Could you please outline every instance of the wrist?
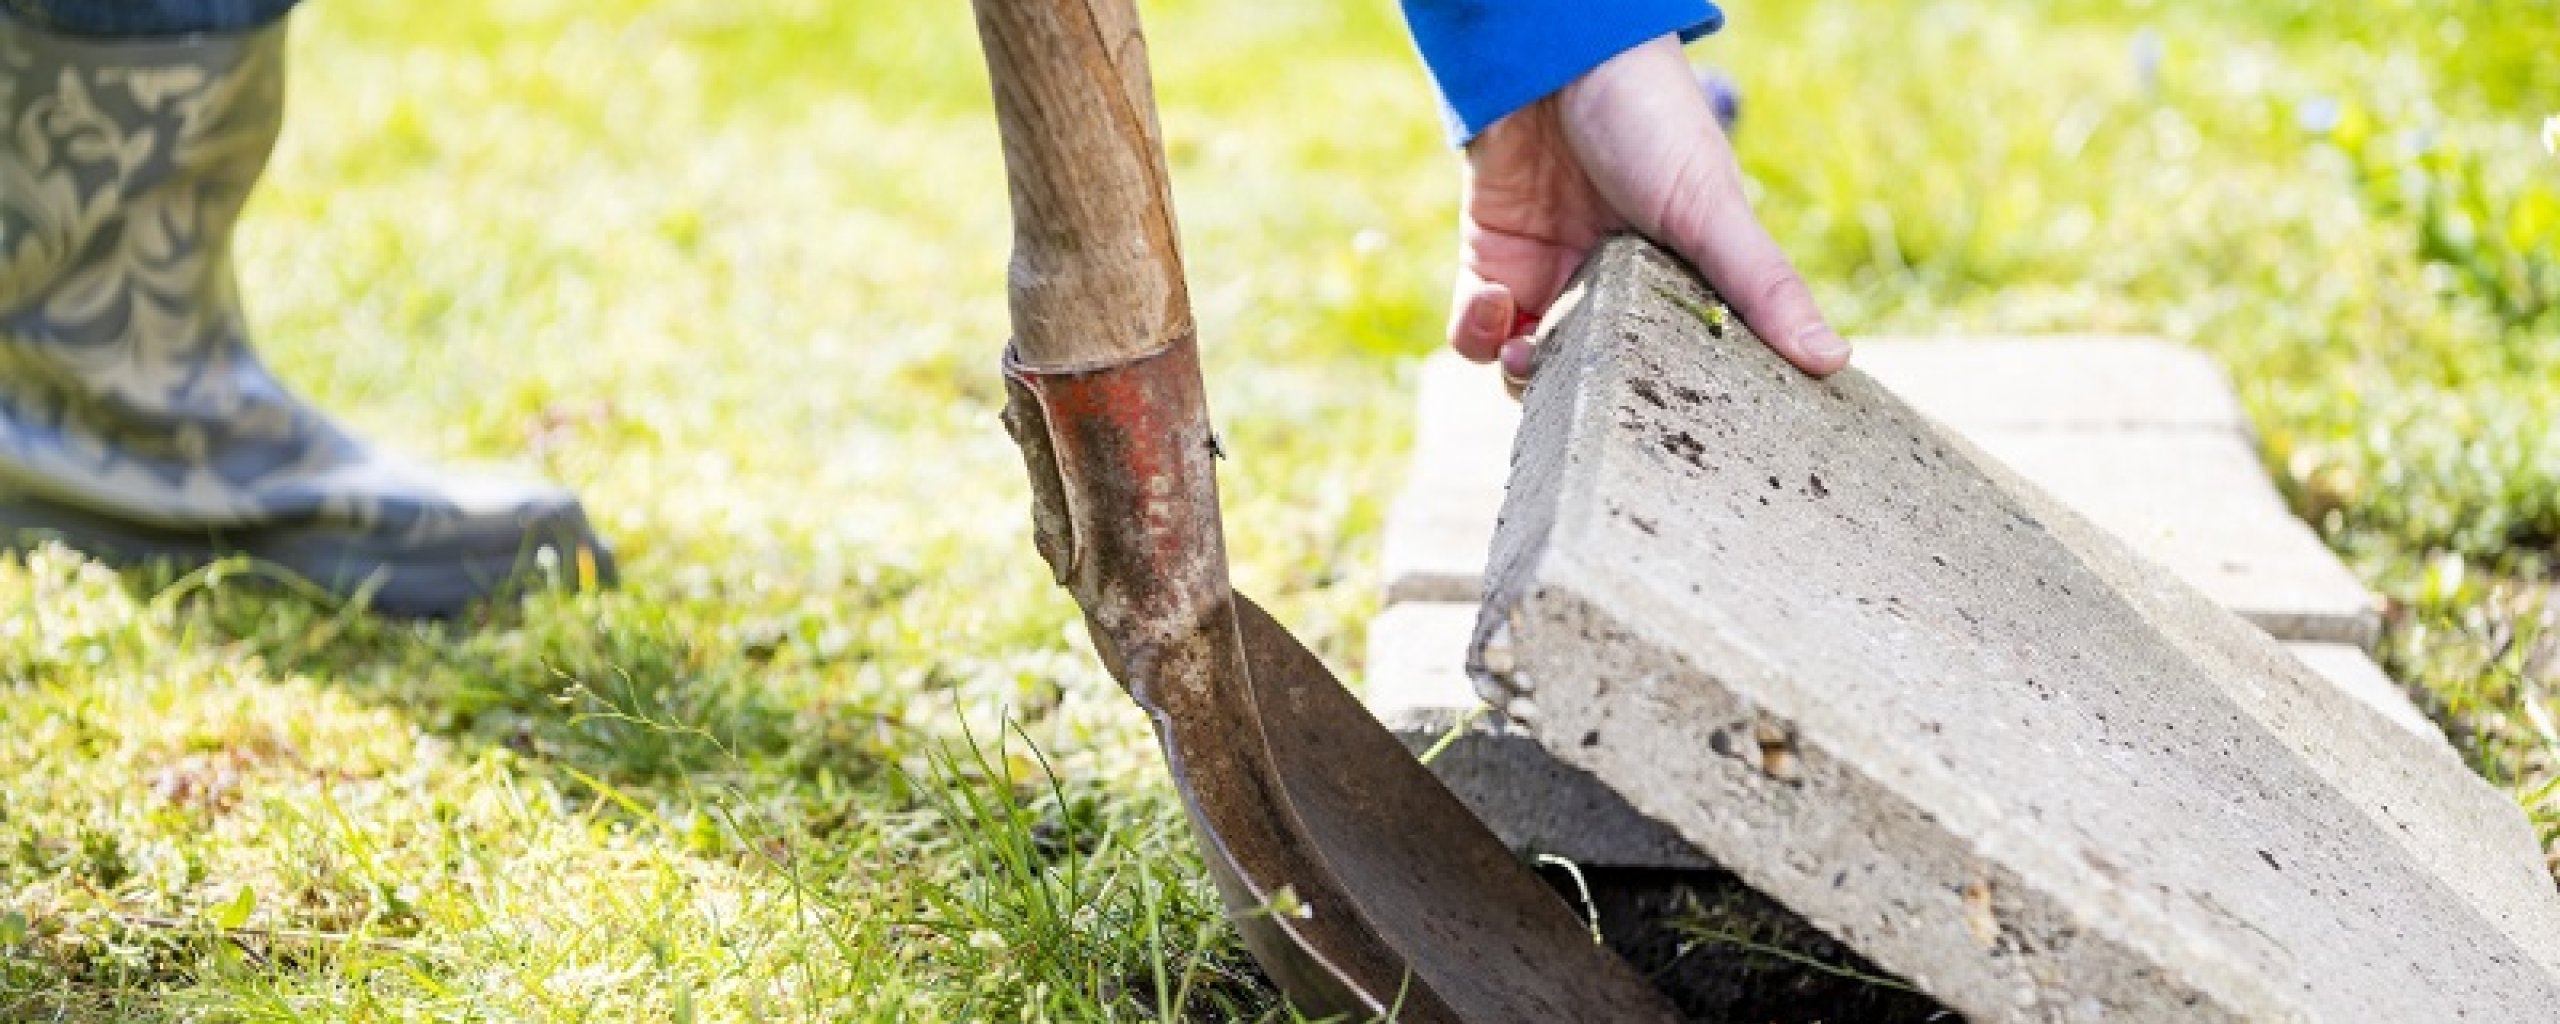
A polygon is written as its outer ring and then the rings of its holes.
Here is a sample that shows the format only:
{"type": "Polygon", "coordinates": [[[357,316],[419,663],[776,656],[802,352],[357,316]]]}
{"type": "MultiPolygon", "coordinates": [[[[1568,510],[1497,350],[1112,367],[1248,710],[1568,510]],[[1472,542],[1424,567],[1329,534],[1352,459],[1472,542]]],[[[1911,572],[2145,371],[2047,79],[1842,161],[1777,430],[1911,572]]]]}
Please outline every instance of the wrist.
{"type": "MultiPolygon", "coordinates": [[[[1623,95],[1632,88],[1641,91],[1660,87],[1654,79],[1678,78],[1684,82],[1689,80],[1688,66],[1677,35],[1667,34],[1644,41],[1612,57],[1572,80],[1550,98],[1569,121],[1606,116],[1611,111],[1623,108],[1630,98],[1623,95]]],[[[1657,101],[1645,96],[1637,106],[1650,108],[1657,101]]]]}

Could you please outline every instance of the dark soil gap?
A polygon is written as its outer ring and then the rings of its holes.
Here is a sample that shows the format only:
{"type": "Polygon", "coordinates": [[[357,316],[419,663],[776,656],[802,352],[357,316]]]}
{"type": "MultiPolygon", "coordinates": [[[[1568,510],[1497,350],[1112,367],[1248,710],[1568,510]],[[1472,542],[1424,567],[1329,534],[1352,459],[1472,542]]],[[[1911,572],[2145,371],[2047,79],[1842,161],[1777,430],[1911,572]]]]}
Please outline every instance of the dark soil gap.
{"type": "MultiPolygon", "coordinates": [[[[1724,871],[1597,868],[1581,868],[1608,944],[1663,990],[1692,1024],[1958,1024],[1963,1018],[1830,938],[1790,910],[1724,871]]],[[[1540,872],[1580,912],[1585,905],[1570,874],[1551,866],[1540,872]]]]}

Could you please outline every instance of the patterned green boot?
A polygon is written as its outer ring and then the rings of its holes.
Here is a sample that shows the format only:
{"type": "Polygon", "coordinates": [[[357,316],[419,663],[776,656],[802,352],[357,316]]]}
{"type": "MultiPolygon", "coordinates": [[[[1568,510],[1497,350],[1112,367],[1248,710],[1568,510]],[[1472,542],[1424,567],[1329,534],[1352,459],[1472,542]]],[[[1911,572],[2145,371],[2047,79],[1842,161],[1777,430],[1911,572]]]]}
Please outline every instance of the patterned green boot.
{"type": "Polygon", "coordinates": [[[374,607],[399,615],[453,615],[473,600],[546,578],[570,585],[611,582],[614,563],[572,494],[554,487],[466,477],[403,461],[373,449],[287,390],[251,351],[228,252],[235,218],[264,166],[280,126],[284,80],[282,26],[238,34],[115,42],[49,34],[0,13],[0,548],[49,535],[113,561],[165,559],[191,565],[238,553],[275,564],[343,595],[369,591],[374,607]]]}

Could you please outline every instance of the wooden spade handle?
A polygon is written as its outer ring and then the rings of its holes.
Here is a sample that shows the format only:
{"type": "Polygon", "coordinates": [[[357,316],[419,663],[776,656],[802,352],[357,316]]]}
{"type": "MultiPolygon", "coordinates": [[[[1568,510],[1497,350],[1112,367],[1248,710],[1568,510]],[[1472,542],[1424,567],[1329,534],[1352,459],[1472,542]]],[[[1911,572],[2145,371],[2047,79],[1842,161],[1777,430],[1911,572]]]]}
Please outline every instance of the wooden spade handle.
{"type": "Polygon", "coordinates": [[[1193,330],[1144,42],[1131,0],[973,0],[1003,140],[1015,228],[1009,295],[1016,356],[1029,368],[1062,368],[1112,363],[1161,350],[1193,330]]]}

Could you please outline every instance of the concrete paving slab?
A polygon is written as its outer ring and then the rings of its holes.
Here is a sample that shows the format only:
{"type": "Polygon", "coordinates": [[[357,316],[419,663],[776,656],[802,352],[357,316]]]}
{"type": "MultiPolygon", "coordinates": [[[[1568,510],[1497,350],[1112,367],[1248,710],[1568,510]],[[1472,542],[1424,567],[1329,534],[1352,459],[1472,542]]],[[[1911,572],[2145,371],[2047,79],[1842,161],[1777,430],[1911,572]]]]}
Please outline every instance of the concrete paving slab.
{"type": "Polygon", "coordinates": [[[2063,503],[2279,639],[2373,647],[2380,634],[2380,605],[2308,525],[2293,516],[2273,489],[2255,452],[2234,434],[2221,431],[2152,431],[2116,432],[1985,430],[1967,434],[1968,439],[2063,503]]]}
{"type": "MultiPolygon", "coordinates": [[[[1669,826],[1640,814],[1599,780],[1552,757],[1525,730],[1495,712],[1479,697],[1465,664],[1480,606],[1453,602],[1408,602],[1387,607],[1372,623],[1365,660],[1368,707],[1418,755],[1438,748],[1431,765],[1436,775],[1507,843],[1527,855],[1554,854],[1584,866],[1649,870],[1714,868],[1714,862],[1687,844],[1669,826]]],[[[2284,648],[2322,679],[2431,746],[2450,748],[2449,741],[2371,657],[2351,644],[2288,644],[2284,648]]]]}
{"type": "MultiPolygon", "coordinates": [[[[2041,486],[2281,639],[2372,646],[2379,636],[2379,608],[2353,575],[2283,503],[2259,465],[2229,381],[2203,354],[2155,338],[2069,336],[2043,339],[1862,340],[1856,363],[1923,412],[1951,425],[2041,486]]],[[[1407,485],[1391,507],[1380,546],[1386,601],[1475,601],[1509,469],[1508,446],[1520,413],[1490,371],[1445,353],[1426,360],[1420,374],[1417,434],[1407,485]]]]}
{"type": "Polygon", "coordinates": [[[2360,647],[2341,644],[2286,644],[2287,650],[2323,679],[2361,701],[2397,725],[2430,742],[2450,746],[2443,733],[2412,700],[2407,690],[2360,647]]]}
{"type": "Polygon", "coordinates": [[[2225,372],[2202,352],[2155,337],[2136,335],[2071,335],[1938,338],[1889,336],[1858,339],[1855,363],[1921,412],[1974,437],[1984,430],[2173,431],[2222,433],[2245,439],[2252,431],[2225,372]]]}
{"type": "Polygon", "coordinates": [[[2285,649],[1854,371],[1817,383],[1787,368],[1730,319],[1717,329],[1682,307],[1708,298],[1684,268],[1645,244],[1620,239],[1605,248],[1533,385],[1472,662],[1483,691],[1552,757],[1593,777],[1747,883],[1974,1019],[1988,1021],[2540,1021],[2560,997],[2560,902],[2520,812],[2451,755],[2314,674],[2285,649]]]}
{"type": "Polygon", "coordinates": [[[1482,704],[1464,665],[1479,608],[1473,603],[1409,602],[1390,606],[1371,623],[1367,663],[1367,702],[1372,712],[1418,755],[1438,749],[1429,766],[1507,845],[1528,855],[1553,854],[1583,865],[1704,870],[1714,865],[1666,825],[1642,816],[1599,780],[1548,755],[1532,736],[1482,704]]]}
{"type": "Polygon", "coordinates": [[[1502,389],[1497,373],[1445,351],[1424,360],[1418,375],[1415,439],[1405,486],[1393,502],[1380,541],[1386,604],[1408,601],[1476,601],[1480,595],[1484,560],[1509,474],[1512,440],[1520,418],[1520,405],[1502,389]]]}
{"type": "Polygon", "coordinates": [[[1474,603],[1444,602],[1406,602],[1389,606],[1371,621],[1368,635],[1365,704],[1383,723],[1400,732],[1437,734],[1455,727],[1483,707],[1464,665],[1479,606],[1474,603]]]}

